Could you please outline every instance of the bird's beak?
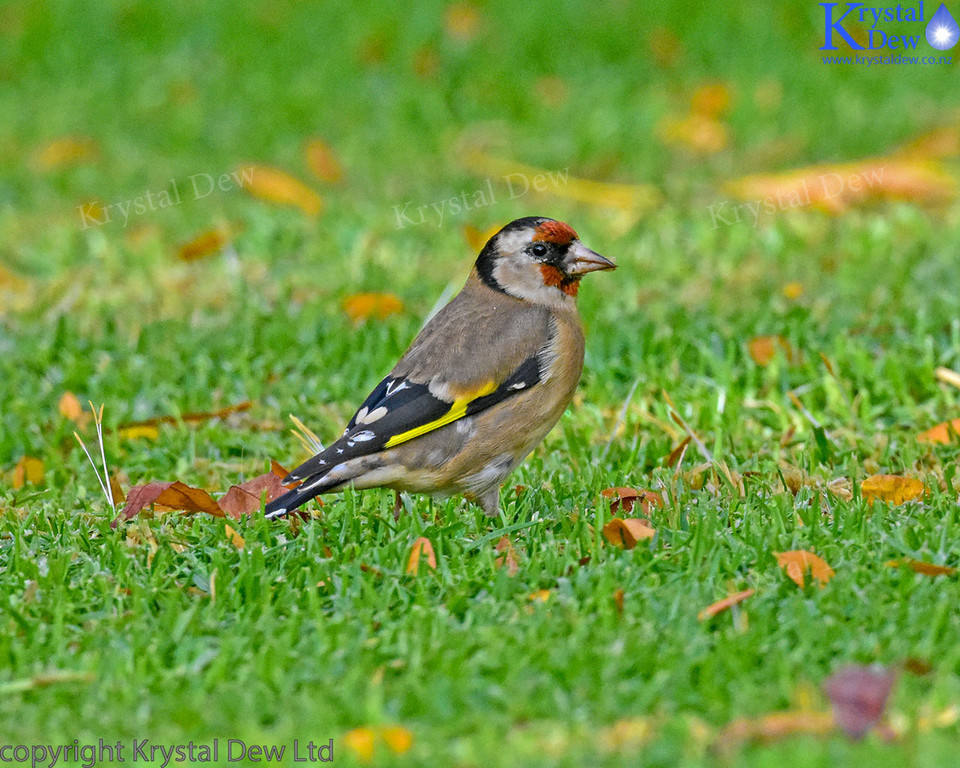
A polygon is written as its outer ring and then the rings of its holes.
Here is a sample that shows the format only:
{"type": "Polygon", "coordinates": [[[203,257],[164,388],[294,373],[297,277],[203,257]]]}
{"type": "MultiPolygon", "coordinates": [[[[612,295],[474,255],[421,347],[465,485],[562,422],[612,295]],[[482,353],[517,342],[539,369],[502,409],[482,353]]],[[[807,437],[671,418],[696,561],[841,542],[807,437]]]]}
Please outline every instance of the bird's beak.
{"type": "Polygon", "coordinates": [[[617,265],[610,260],[598,254],[582,245],[579,240],[575,240],[568,250],[568,254],[574,258],[566,270],[567,274],[574,276],[583,275],[594,271],[615,269],[617,265]]]}

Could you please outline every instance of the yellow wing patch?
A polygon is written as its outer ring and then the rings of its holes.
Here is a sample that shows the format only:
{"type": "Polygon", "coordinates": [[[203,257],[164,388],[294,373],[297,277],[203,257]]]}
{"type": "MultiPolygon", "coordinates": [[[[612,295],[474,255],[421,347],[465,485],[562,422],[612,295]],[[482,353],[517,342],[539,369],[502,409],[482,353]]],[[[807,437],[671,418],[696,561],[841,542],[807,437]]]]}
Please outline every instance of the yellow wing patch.
{"type": "Polygon", "coordinates": [[[468,407],[470,403],[495,391],[498,387],[494,382],[490,381],[475,391],[466,396],[455,399],[446,413],[434,420],[397,434],[391,437],[385,444],[385,448],[390,448],[428,433],[459,419],[465,416],[468,407]]]}

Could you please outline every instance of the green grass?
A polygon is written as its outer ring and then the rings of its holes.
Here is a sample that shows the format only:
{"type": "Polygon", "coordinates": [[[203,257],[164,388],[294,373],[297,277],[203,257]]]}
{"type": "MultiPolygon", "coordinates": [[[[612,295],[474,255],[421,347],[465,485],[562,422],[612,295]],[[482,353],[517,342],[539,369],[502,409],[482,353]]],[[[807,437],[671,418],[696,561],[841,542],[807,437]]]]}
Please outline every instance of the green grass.
{"type": "Polygon", "coordinates": [[[335,741],[335,764],[351,764],[342,736],[355,726],[400,723],[415,736],[409,754],[391,758],[381,744],[374,765],[947,766],[960,746],[958,724],[930,720],[960,702],[958,578],[930,578],[883,566],[896,557],[960,566],[957,446],[920,446],[915,434],[957,414],[958,391],[935,380],[938,365],[960,370],[958,208],[891,203],[829,217],[807,207],[749,224],[714,227],[708,207],[723,200],[722,182],[736,175],[881,154],[955,116],[957,66],[848,68],[821,65],[822,12],[815,3],[631,7],[491,3],[481,7],[478,37],[460,43],[443,32],[443,7],[236,3],[207,6],[66,2],[0,5],[0,480],[0,743],[207,742],[215,738],[279,744],[335,741]],[[298,527],[253,516],[235,524],[247,547],[234,549],[219,519],[162,514],[110,530],[112,515],[57,403],[65,390],[106,405],[106,454],[127,485],[174,478],[218,492],[266,470],[272,457],[290,466],[305,456],[287,430],[293,412],[329,441],[409,342],[444,288],[461,283],[473,257],[459,230],[541,213],[566,220],[621,269],[586,279],[579,299],[588,332],[586,367],[576,403],[503,491],[501,519],[490,521],[461,502],[414,498],[396,523],[389,491],[328,497],[319,520],[298,527]],[[603,181],[652,183],[664,192],[663,203],[626,229],[612,211],[547,195],[513,200],[495,177],[499,203],[444,222],[397,229],[393,205],[427,204],[485,184],[457,161],[463,134],[492,136],[498,156],[603,181]],[[801,706],[827,707],[819,684],[845,662],[901,664],[910,657],[930,663],[928,675],[901,674],[887,710],[899,740],[800,737],[716,753],[713,739],[729,721],[801,706]],[[123,201],[198,173],[224,173],[250,161],[283,168],[316,187],[327,207],[316,221],[233,191],[83,231],[76,207],[87,200],[123,201]],[[731,147],[704,160],[662,146],[655,127],[664,115],[682,113],[695,86],[718,78],[732,87],[731,147]],[[669,502],[651,515],[658,537],[627,552],[603,544],[597,530],[611,514],[599,491],[613,485],[665,489],[669,502]],[[932,489],[923,503],[867,506],[856,489],[877,471],[921,476],[932,489]],[[156,440],[124,440],[114,428],[131,420],[209,410],[250,399],[253,410],[223,420],[162,426],[156,440]],[[718,460],[743,477],[744,496],[713,473],[691,447],[679,472],[663,463],[683,434],[670,419],[667,397],[718,460]],[[67,133],[92,137],[100,147],[95,162],[39,173],[31,158],[44,142],[67,133]],[[774,551],[813,549],[837,570],[827,587],[798,589],[776,566],[774,551]],[[354,326],[340,308],[345,296],[388,289],[404,300],[402,314],[354,326]],[[335,148],[347,171],[342,187],[313,182],[302,158],[303,142],[319,134],[335,148]],[[177,259],[176,246],[220,223],[238,232],[229,253],[188,264],[177,259]],[[763,333],[784,335],[799,357],[758,367],[746,342],[763,333]],[[674,31],[682,53],[672,66],[657,65],[647,42],[658,27],[674,31]],[[698,622],[697,611],[731,591],[757,589],[739,611],[698,622]],[[404,574],[416,537],[430,538],[439,560],[435,573],[404,574]],[[44,460],[44,482],[13,490],[10,470],[24,454],[44,460]],[[643,743],[613,748],[609,728],[634,717],[647,724],[643,743]],[[552,106],[537,98],[539,78],[556,75],[568,87],[568,99],[552,106]],[[494,566],[501,532],[508,532],[519,555],[515,577],[494,566]],[[780,462],[801,468],[812,482],[795,496],[782,489],[780,462]],[[424,47],[438,57],[434,75],[418,76],[413,62],[424,47]],[[847,478],[855,495],[847,501],[822,490],[834,478],[847,478]],[[788,395],[792,390],[826,432],[822,440],[788,395]],[[772,82],[783,92],[773,107],[755,94],[772,82]],[[804,285],[801,298],[784,298],[790,281],[804,285]],[[35,675],[78,675],[38,686],[35,675]]]}

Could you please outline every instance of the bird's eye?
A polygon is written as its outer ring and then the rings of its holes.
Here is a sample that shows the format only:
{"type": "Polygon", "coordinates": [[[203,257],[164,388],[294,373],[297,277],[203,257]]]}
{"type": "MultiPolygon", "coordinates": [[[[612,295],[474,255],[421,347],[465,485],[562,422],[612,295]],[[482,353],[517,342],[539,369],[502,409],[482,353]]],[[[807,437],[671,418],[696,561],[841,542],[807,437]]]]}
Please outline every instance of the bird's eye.
{"type": "Polygon", "coordinates": [[[536,257],[542,257],[546,255],[548,250],[546,246],[542,243],[534,243],[530,249],[530,253],[536,257]]]}

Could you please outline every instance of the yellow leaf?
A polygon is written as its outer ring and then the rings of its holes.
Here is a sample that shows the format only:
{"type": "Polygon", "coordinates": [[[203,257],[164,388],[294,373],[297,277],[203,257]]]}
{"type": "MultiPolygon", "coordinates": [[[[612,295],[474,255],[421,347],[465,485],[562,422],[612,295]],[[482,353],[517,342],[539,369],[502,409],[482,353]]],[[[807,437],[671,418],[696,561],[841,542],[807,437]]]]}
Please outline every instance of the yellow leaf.
{"type": "Polygon", "coordinates": [[[225,525],[225,532],[233,545],[239,550],[243,550],[245,546],[245,540],[236,530],[229,525],[225,525]]]}
{"type": "Polygon", "coordinates": [[[25,483],[30,483],[35,485],[39,485],[43,482],[44,474],[44,465],[42,460],[33,457],[23,456],[18,462],[13,470],[12,485],[14,489],[22,488],[25,483]]]}
{"type": "Polygon", "coordinates": [[[53,140],[40,148],[36,156],[36,162],[41,170],[48,171],[70,167],[95,158],[98,152],[97,143],[90,138],[74,136],[65,136],[53,140]]]}
{"type": "Polygon", "coordinates": [[[228,235],[219,230],[210,230],[202,233],[178,248],[178,256],[185,261],[191,261],[220,252],[229,241],[228,235]]]}
{"type": "Polygon", "coordinates": [[[77,397],[71,392],[67,391],[61,397],[58,404],[58,408],[60,415],[69,420],[77,423],[81,418],[83,413],[83,408],[77,397]]]}
{"type": "Polygon", "coordinates": [[[390,315],[402,313],[404,306],[402,301],[393,294],[385,293],[360,293],[347,297],[343,303],[343,309],[350,319],[356,322],[373,317],[382,320],[390,315]]]}
{"type": "Polygon", "coordinates": [[[245,188],[250,194],[263,200],[273,203],[298,207],[306,214],[312,217],[318,215],[323,206],[322,200],[316,192],[297,179],[278,169],[267,166],[254,165],[242,167],[251,177],[245,188]]]}
{"type": "Polygon", "coordinates": [[[783,286],[783,293],[784,297],[791,300],[799,299],[803,294],[805,289],[802,283],[796,281],[792,281],[783,286]]]}
{"type": "Polygon", "coordinates": [[[871,504],[876,500],[886,501],[896,505],[919,499],[926,493],[926,487],[919,479],[896,475],[877,474],[867,478],[861,482],[861,493],[864,499],[871,504]]]}
{"type": "Polygon", "coordinates": [[[808,570],[813,578],[820,582],[822,588],[835,574],[834,570],[821,558],[812,552],[801,550],[783,552],[774,552],[779,566],[784,569],[788,577],[796,583],[802,589],[805,585],[805,576],[808,570]]]}
{"type": "Polygon", "coordinates": [[[343,177],[342,167],[332,149],[322,139],[314,139],[308,142],[305,151],[307,165],[310,169],[320,180],[330,183],[339,183],[343,177]]]}
{"type": "Polygon", "coordinates": [[[960,435],[960,417],[949,421],[941,423],[930,429],[917,435],[917,441],[922,443],[941,444],[948,444],[957,440],[960,435]]]}
{"type": "Polygon", "coordinates": [[[386,726],[381,729],[380,734],[387,746],[389,750],[395,754],[404,754],[411,748],[413,741],[413,735],[408,729],[401,726],[393,725],[395,726],[386,726]]]}
{"type": "Polygon", "coordinates": [[[644,520],[633,518],[613,518],[603,526],[603,534],[607,541],[617,547],[629,550],[634,548],[639,541],[653,538],[656,532],[654,528],[648,526],[644,520]]]}
{"type": "Polygon", "coordinates": [[[157,426],[149,425],[139,425],[119,429],[118,433],[122,438],[131,440],[134,439],[144,439],[153,440],[157,439],[159,435],[159,431],[157,426]]]}
{"type": "Polygon", "coordinates": [[[528,601],[535,602],[547,602],[550,597],[550,591],[546,589],[542,589],[536,591],[532,593],[528,596],[528,601]]]}
{"type": "Polygon", "coordinates": [[[342,740],[343,744],[351,751],[352,751],[361,762],[367,763],[372,760],[374,750],[375,734],[373,730],[367,727],[360,727],[347,732],[343,735],[342,740]]]}
{"type": "Polygon", "coordinates": [[[407,574],[416,575],[419,570],[421,558],[425,558],[426,565],[431,569],[436,569],[437,563],[432,543],[424,537],[420,537],[415,540],[409,556],[406,571],[407,574]]]}
{"type": "Polygon", "coordinates": [[[885,563],[886,567],[896,567],[907,566],[916,573],[928,576],[953,575],[958,571],[953,567],[934,564],[910,559],[900,561],[898,560],[892,560],[885,563]]]}
{"type": "Polygon", "coordinates": [[[756,590],[748,589],[730,595],[723,599],[713,603],[698,613],[698,619],[702,621],[712,617],[742,602],[754,594],[756,590]]]}

